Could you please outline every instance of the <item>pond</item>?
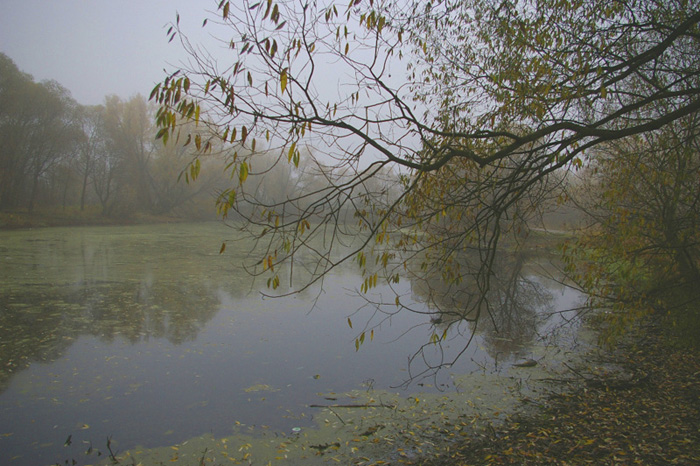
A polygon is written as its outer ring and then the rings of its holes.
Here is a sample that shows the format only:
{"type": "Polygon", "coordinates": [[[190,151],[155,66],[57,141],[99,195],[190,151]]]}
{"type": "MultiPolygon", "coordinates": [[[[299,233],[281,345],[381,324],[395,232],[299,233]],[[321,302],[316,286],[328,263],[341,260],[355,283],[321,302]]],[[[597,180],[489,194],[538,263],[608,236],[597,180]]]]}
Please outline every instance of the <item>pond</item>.
{"type": "MultiPolygon", "coordinates": [[[[463,374],[480,374],[485,385],[495,386],[490,377],[502,377],[517,358],[539,356],[551,329],[562,323],[557,312],[575,306],[580,295],[538,275],[530,259],[514,279],[521,291],[517,315],[506,315],[499,323],[499,332],[484,328],[455,365],[433,378],[416,380],[407,387],[397,388],[408,379],[407,361],[440,325],[439,317],[405,311],[384,319],[356,352],[355,340],[378,309],[367,301],[393,302],[398,292],[404,305],[430,312],[420,285],[405,279],[391,289],[380,284],[364,297],[357,292],[363,281],[352,264],[334,270],[318,288],[285,298],[267,298],[260,294],[264,281],[255,281],[240,267],[251,245],[243,241],[232,244],[220,255],[221,241],[235,236],[237,231],[219,223],[136,226],[63,228],[0,232],[0,450],[3,464],[53,464],[75,459],[82,465],[104,460],[112,450],[147,452],[157,458],[175,454],[191,440],[193,456],[215,449],[201,439],[231,448],[246,465],[252,452],[265,459],[265,444],[257,445],[255,438],[292,439],[301,431],[310,436],[304,449],[319,457],[322,449],[341,445],[339,441],[324,440],[318,429],[326,424],[346,428],[359,413],[334,413],[332,408],[350,401],[380,409],[392,396],[393,407],[408,400],[446,400],[445,396],[477,388],[463,374]]],[[[468,332],[448,334],[446,352],[461,350],[468,332]]],[[[267,456],[283,460],[277,444],[267,456]]],[[[365,430],[369,424],[358,423],[354,430],[365,430]]],[[[183,464],[197,464],[198,456],[183,464]]]]}

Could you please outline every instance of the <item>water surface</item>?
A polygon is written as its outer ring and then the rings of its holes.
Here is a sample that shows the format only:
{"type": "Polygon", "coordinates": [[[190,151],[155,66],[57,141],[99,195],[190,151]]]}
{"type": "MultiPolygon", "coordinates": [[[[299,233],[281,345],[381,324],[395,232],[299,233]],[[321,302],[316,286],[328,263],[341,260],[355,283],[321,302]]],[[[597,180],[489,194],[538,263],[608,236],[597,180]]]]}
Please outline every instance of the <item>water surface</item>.
{"type": "MultiPolygon", "coordinates": [[[[244,241],[232,242],[222,256],[218,254],[222,240],[235,238],[237,232],[218,223],[143,226],[66,228],[0,232],[0,459],[11,464],[49,464],[80,456],[92,445],[103,449],[108,436],[121,448],[168,446],[205,433],[224,437],[241,425],[256,426],[277,432],[314,425],[319,411],[308,407],[357,389],[389,389],[407,380],[406,361],[440,324],[433,316],[404,312],[383,321],[358,352],[354,341],[376,310],[354,291],[363,282],[353,265],[337,269],[317,288],[292,297],[269,299],[258,293],[264,283],[255,283],[240,267],[252,246],[244,241]],[[356,324],[350,329],[348,317],[356,324]]],[[[524,269],[514,279],[521,299],[503,301],[499,332],[485,328],[456,365],[436,379],[412,384],[402,397],[418,390],[458,392],[455,376],[497,366],[529,354],[553,322],[544,316],[572,305],[577,295],[524,269]]],[[[368,297],[373,301],[393,302],[397,291],[403,303],[426,312],[432,309],[420,302],[425,296],[420,286],[405,279],[392,290],[380,284],[368,297]]],[[[465,339],[454,331],[445,347],[459,350],[465,339]]]]}

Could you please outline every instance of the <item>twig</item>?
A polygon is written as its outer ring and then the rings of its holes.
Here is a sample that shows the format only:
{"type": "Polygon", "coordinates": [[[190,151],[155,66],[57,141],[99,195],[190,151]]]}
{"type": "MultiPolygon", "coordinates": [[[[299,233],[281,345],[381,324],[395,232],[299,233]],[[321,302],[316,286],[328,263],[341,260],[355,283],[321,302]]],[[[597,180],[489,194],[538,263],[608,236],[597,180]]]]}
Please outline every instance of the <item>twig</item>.
{"type": "Polygon", "coordinates": [[[571,378],[538,378],[540,379],[536,379],[536,381],[540,382],[561,383],[571,383],[579,379],[571,378]]]}
{"type": "Polygon", "coordinates": [[[345,421],[330,407],[328,407],[329,411],[330,411],[340,420],[343,425],[346,425],[345,421]]]}
{"type": "Polygon", "coordinates": [[[107,448],[109,452],[111,460],[116,464],[120,463],[118,459],[116,458],[115,454],[111,448],[111,436],[107,438],[107,448]]]}
{"type": "Polygon", "coordinates": [[[383,403],[381,404],[334,404],[330,405],[312,404],[308,406],[311,408],[375,408],[373,407],[380,408],[395,408],[395,405],[388,405],[383,403]]]}
{"type": "Polygon", "coordinates": [[[565,366],[575,374],[579,376],[581,379],[588,380],[588,377],[585,376],[575,369],[570,366],[566,363],[563,363],[564,367],[565,366]]]}

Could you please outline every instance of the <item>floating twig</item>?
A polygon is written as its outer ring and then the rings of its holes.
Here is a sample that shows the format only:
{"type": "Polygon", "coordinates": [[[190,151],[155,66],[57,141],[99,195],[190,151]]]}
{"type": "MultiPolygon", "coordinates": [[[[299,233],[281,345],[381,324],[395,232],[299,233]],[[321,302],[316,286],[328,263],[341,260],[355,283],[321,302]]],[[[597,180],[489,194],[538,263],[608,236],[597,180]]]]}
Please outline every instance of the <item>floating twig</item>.
{"type": "Polygon", "coordinates": [[[395,405],[385,404],[331,404],[327,405],[321,404],[312,404],[308,406],[311,408],[390,408],[392,409],[396,407],[395,405]]]}

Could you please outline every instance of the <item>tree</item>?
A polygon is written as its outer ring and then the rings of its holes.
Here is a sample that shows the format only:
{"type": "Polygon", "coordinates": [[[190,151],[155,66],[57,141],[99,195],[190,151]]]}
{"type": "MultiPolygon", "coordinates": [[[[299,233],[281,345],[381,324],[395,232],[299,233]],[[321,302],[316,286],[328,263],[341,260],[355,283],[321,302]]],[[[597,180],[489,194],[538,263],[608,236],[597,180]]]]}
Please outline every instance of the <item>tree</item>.
{"type": "Polygon", "coordinates": [[[590,217],[591,225],[566,254],[570,274],[588,294],[592,307],[606,309],[607,339],[615,338],[636,319],[651,312],[660,300],[664,301],[674,321],[682,320],[688,331],[696,335],[700,320],[698,308],[686,304],[696,301],[700,275],[700,135],[697,114],[676,121],[660,130],[600,146],[590,166],[584,193],[569,193],[590,217]]]}
{"type": "Polygon", "coordinates": [[[19,207],[26,198],[26,208],[31,212],[35,206],[42,182],[52,168],[73,152],[79,135],[75,118],[77,105],[66,89],[53,81],[38,83],[34,82],[31,76],[21,73],[10,59],[4,55],[0,55],[0,132],[3,142],[0,152],[0,165],[2,169],[0,193],[0,209],[4,210],[19,207]]]}
{"type": "Polygon", "coordinates": [[[0,147],[0,210],[5,210],[17,207],[22,196],[22,192],[25,168],[27,162],[22,149],[24,133],[29,125],[27,119],[23,118],[24,112],[23,97],[28,93],[32,81],[32,77],[21,72],[10,58],[0,53],[0,137],[4,143],[0,147]]]}
{"type": "Polygon", "coordinates": [[[80,210],[83,211],[85,207],[87,193],[90,179],[95,177],[95,165],[99,157],[104,155],[106,148],[106,143],[104,131],[104,106],[93,106],[91,107],[82,107],[79,112],[78,117],[79,123],[84,133],[80,139],[75,165],[81,179],[80,194],[80,210]]]}
{"type": "MultiPolygon", "coordinates": [[[[167,214],[176,211],[186,216],[204,218],[213,217],[215,212],[214,206],[210,204],[205,212],[198,212],[190,207],[198,198],[206,197],[208,201],[215,198],[217,189],[226,185],[221,159],[213,156],[197,169],[197,176],[199,183],[187,183],[188,174],[184,173],[195,152],[195,147],[181,140],[167,145],[157,144],[149,166],[153,204],[150,211],[155,214],[167,214]]],[[[156,138],[153,131],[151,137],[156,138]]]]}
{"type": "Polygon", "coordinates": [[[142,96],[138,95],[126,101],[122,100],[116,96],[111,96],[106,99],[105,106],[105,128],[108,135],[109,150],[116,159],[121,177],[120,181],[121,193],[127,210],[134,209],[138,203],[145,211],[150,211],[153,205],[152,192],[152,180],[149,168],[155,149],[153,138],[152,123],[149,112],[148,104],[142,96]]]}
{"type": "Polygon", "coordinates": [[[33,212],[38,193],[40,178],[64,158],[70,156],[75,152],[78,141],[81,136],[81,129],[77,126],[76,111],[76,103],[70,96],[67,90],[54,81],[37,84],[37,90],[29,101],[25,102],[29,107],[32,113],[30,118],[33,120],[32,129],[27,136],[25,150],[29,160],[28,175],[31,186],[28,204],[28,212],[33,212]]]}
{"type": "Polygon", "coordinates": [[[655,131],[698,112],[700,105],[700,10],[697,4],[683,0],[631,0],[582,2],[575,0],[464,0],[431,2],[351,1],[349,7],[294,1],[233,2],[221,0],[217,17],[209,20],[230,46],[224,62],[189,42],[177,19],[168,32],[172,39],[177,35],[192,60],[155,87],[150,97],[158,103],[157,122],[164,142],[180,137],[180,124],[189,121],[212,130],[207,139],[193,134],[202,157],[216,140],[232,146],[229,169],[235,184],[218,199],[221,212],[238,209],[246,194],[248,174],[258,158],[256,148],[263,140],[281,161],[299,167],[302,147],[311,147],[331,169],[322,189],[303,190],[279,206],[242,212],[252,234],[269,243],[255,262],[274,290],[279,285],[278,265],[304,251],[314,255],[318,268],[306,285],[316,282],[342,261],[356,260],[365,275],[363,291],[376,285],[379,273],[367,266],[377,261],[387,281],[397,281],[408,255],[421,256],[424,270],[439,269],[448,283],[474,279],[481,294],[463,314],[477,317],[489,311],[485,301],[493,274],[495,251],[507,235],[518,241],[541,202],[562,179],[559,172],[577,167],[599,146],[655,131]],[[361,188],[390,168],[400,174],[402,182],[398,196],[378,202],[361,188]],[[455,258],[463,250],[474,250],[480,257],[477,273],[461,271],[455,258]],[[306,209],[292,217],[285,215],[285,206],[304,203],[306,209]],[[333,254],[338,243],[362,237],[340,255],[333,254]],[[347,229],[341,212],[351,212],[357,228],[347,229]],[[321,249],[310,244],[314,236],[328,238],[321,249]]]}

